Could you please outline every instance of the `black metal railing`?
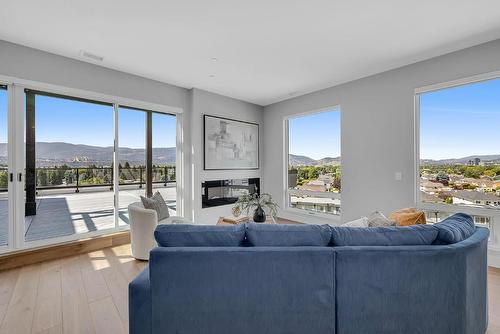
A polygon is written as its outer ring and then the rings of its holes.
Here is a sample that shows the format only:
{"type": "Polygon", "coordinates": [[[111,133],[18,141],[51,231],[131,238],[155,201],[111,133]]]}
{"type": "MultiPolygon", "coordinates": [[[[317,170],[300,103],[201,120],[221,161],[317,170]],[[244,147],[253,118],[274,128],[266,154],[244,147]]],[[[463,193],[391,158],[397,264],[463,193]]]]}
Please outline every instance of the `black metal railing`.
{"type": "MultiPolygon", "coordinates": [[[[36,168],[35,174],[36,180],[36,190],[64,189],[73,189],[78,193],[81,188],[98,187],[109,187],[113,190],[113,167],[48,167],[46,168],[36,168]]],[[[135,166],[133,167],[123,167],[119,168],[119,185],[137,185],[141,189],[146,183],[146,166],[135,166]]],[[[176,173],[175,166],[161,166],[159,167],[153,167],[153,184],[162,184],[166,186],[170,183],[176,183],[176,173]]],[[[0,167],[0,192],[7,192],[8,180],[8,171],[7,167],[0,167]]]]}

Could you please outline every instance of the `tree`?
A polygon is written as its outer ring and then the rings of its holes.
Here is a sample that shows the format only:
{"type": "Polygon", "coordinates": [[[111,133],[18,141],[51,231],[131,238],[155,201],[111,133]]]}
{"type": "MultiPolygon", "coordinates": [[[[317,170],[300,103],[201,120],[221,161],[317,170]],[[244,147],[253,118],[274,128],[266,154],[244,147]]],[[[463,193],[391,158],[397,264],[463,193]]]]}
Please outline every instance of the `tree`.
{"type": "Polygon", "coordinates": [[[36,179],[39,186],[47,186],[47,175],[45,170],[41,169],[42,170],[38,170],[36,179]]]}
{"type": "Polygon", "coordinates": [[[0,174],[0,188],[8,188],[8,175],[7,171],[1,171],[0,174]]]}
{"type": "Polygon", "coordinates": [[[448,185],[449,183],[449,178],[448,174],[447,174],[443,171],[439,171],[437,175],[436,176],[436,180],[444,185],[448,185]]]}

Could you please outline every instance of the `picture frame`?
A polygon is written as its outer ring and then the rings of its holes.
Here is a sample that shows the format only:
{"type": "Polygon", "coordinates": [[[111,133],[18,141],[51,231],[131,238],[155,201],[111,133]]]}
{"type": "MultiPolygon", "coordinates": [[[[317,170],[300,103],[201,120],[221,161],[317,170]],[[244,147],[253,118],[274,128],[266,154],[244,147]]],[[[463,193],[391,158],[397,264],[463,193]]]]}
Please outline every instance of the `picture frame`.
{"type": "Polygon", "coordinates": [[[259,169],[259,124],[245,121],[205,114],[203,117],[203,126],[204,170],[254,170],[259,169]]]}

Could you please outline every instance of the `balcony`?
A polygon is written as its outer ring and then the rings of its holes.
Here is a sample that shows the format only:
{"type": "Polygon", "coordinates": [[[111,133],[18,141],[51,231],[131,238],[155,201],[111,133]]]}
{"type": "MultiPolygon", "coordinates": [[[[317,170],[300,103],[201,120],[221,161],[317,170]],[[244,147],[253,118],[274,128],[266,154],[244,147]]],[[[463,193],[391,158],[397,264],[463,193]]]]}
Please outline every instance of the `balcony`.
{"type": "MultiPolygon", "coordinates": [[[[115,228],[114,208],[113,173],[112,167],[94,168],[71,168],[36,168],[37,183],[36,192],[36,214],[25,216],[25,241],[29,242],[115,228]]],[[[141,167],[119,168],[119,200],[118,217],[120,226],[125,226],[129,223],[127,207],[132,202],[140,201],[140,196],[145,194],[145,168],[141,167]]],[[[171,215],[175,214],[176,208],[176,196],[175,167],[171,166],[153,167],[153,191],[159,191],[169,207],[171,215]]],[[[7,245],[8,213],[7,188],[0,188],[0,245],[7,245]]],[[[6,170],[0,170],[0,177],[3,172],[6,179],[6,170]]]]}

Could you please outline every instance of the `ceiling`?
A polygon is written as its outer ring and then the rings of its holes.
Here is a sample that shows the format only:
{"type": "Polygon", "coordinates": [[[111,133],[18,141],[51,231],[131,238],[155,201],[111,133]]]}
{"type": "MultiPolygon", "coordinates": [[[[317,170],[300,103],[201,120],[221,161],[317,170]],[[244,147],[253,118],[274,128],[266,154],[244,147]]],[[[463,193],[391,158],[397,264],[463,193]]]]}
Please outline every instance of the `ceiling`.
{"type": "Polygon", "coordinates": [[[105,58],[99,65],[188,88],[195,87],[262,105],[268,104],[478,44],[500,38],[500,2],[496,0],[459,1],[455,0],[349,0],[218,0],[148,1],[126,0],[50,0],[0,0],[0,39],[81,60],[94,62],[81,56],[81,49],[105,58]]]}

